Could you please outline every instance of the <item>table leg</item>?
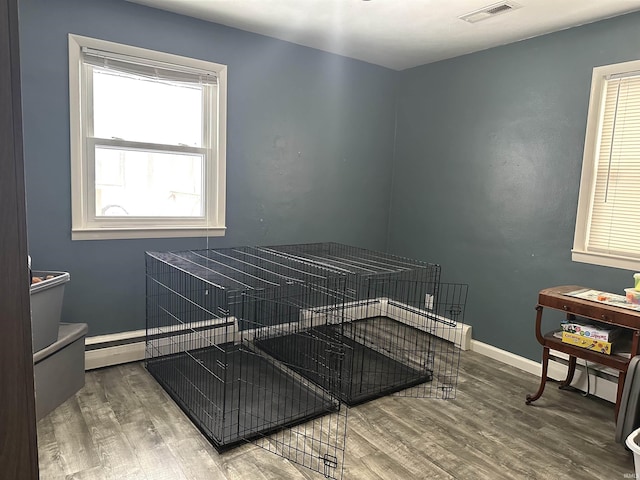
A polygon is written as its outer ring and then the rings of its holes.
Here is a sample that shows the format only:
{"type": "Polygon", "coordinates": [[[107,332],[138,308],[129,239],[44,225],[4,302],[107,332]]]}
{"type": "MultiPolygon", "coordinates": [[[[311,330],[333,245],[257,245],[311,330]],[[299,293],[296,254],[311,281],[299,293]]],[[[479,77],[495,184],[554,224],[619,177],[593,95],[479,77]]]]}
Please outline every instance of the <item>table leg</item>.
{"type": "Polygon", "coordinates": [[[565,389],[569,388],[574,376],[576,368],[576,364],[577,358],[571,354],[569,357],[568,370],[567,375],[564,381],[560,384],[559,389],[565,389]]]}
{"type": "Polygon", "coordinates": [[[534,395],[528,394],[526,396],[526,402],[527,406],[541,397],[544,391],[547,379],[548,364],[549,360],[550,353],[548,347],[543,347],[542,368],[541,382],[538,391],[534,395]]]}

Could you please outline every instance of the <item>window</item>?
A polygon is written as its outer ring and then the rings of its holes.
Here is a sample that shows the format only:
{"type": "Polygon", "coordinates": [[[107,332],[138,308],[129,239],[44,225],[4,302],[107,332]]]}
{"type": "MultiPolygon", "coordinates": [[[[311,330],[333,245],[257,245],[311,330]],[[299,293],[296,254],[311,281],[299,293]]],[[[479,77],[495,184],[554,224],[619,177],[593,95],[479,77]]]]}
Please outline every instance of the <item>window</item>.
{"type": "Polygon", "coordinates": [[[69,35],[72,211],[72,239],[138,238],[224,235],[225,208],[226,66],[74,35],[69,35]]]}
{"type": "Polygon", "coordinates": [[[572,259],[577,261],[640,271],[640,61],[625,63],[595,68],[593,72],[576,226],[572,259]]]}

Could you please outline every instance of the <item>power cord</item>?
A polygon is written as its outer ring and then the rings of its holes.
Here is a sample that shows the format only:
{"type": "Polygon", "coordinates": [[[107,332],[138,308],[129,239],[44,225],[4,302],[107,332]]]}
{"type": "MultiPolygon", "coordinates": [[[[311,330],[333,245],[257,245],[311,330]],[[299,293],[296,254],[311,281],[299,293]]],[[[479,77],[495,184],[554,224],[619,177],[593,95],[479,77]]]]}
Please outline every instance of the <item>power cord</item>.
{"type": "Polygon", "coordinates": [[[587,381],[587,387],[585,392],[581,394],[583,397],[587,397],[589,395],[590,389],[590,379],[588,362],[585,359],[585,370],[587,381]]]}

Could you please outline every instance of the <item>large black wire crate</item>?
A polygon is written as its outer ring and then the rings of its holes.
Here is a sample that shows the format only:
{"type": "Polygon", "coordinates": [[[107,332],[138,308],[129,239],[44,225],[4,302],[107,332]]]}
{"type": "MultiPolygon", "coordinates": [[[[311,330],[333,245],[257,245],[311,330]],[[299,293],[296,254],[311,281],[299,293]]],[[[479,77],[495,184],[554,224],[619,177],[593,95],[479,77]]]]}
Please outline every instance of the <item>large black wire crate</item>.
{"type": "Polygon", "coordinates": [[[310,244],[264,247],[265,252],[275,252],[298,262],[304,262],[327,269],[327,275],[344,276],[346,281],[346,301],[341,304],[320,306],[306,312],[305,328],[295,335],[287,336],[256,337],[256,344],[274,357],[298,367],[301,372],[316,383],[329,389],[348,405],[355,405],[389,393],[422,397],[432,396],[449,398],[455,394],[459,353],[456,343],[463,323],[467,289],[466,285],[450,284],[442,285],[440,281],[440,265],[433,264],[335,243],[310,244]],[[316,355],[327,355],[326,348],[329,354],[340,358],[338,380],[329,386],[313,370],[316,355]]]}
{"type": "MultiPolygon", "coordinates": [[[[271,335],[296,332],[302,313],[327,304],[340,304],[344,298],[344,278],[317,274],[323,269],[299,262],[276,262],[277,257],[269,254],[254,255],[237,248],[179,252],[146,252],[147,289],[147,334],[145,364],[149,371],[219,451],[246,441],[257,440],[266,448],[293,456],[292,460],[322,472],[330,478],[338,478],[336,472],[341,472],[346,426],[346,413],[336,396],[301,375],[298,366],[271,357],[253,346],[255,335],[271,335]],[[272,434],[292,426],[286,436],[272,434]],[[306,422],[313,422],[313,428],[307,428],[306,422]]],[[[328,362],[312,367],[327,386],[337,381],[338,366],[328,362]]]]}
{"type": "Polygon", "coordinates": [[[392,393],[408,396],[450,398],[455,396],[459,355],[456,345],[463,320],[467,286],[440,283],[440,266],[354,247],[332,243],[262,247],[244,247],[176,252],[147,252],[147,317],[146,368],[220,451],[248,440],[330,478],[341,478],[345,447],[348,406],[392,393]]]}

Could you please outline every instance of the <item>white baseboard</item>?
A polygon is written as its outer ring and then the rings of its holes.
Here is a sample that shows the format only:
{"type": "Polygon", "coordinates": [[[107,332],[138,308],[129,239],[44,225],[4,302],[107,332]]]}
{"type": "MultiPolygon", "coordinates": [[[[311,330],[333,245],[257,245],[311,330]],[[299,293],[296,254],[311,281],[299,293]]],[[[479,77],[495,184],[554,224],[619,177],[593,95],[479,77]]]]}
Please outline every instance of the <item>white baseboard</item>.
{"type": "Polygon", "coordinates": [[[484,343],[477,340],[471,340],[471,350],[478,353],[511,366],[515,367],[526,372],[539,376],[541,373],[541,364],[526,358],[498,348],[489,344],[484,343]]]}
{"type": "MultiPolygon", "coordinates": [[[[154,355],[165,355],[170,353],[187,349],[184,345],[188,344],[190,349],[194,349],[206,347],[215,343],[224,343],[237,340],[238,327],[237,320],[233,317],[222,317],[209,320],[196,322],[188,324],[154,328],[150,330],[149,334],[165,336],[153,342],[154,355]]],[[[85,370],[89,370],[131,362],[144,360],[146,345],[146,329],[89,337],[85,341],[85,370]]]]}
{"type": "Polygon", "coordinates": [[[454,321],[448,318],[423,310],[412,308],[397,302],[387,301],[386,315],[395,320],[443,339],[454,344],[463,351],[469,350],[471,346],[472,326],[454,321]]]}
{"type": "Polygon", "coordinates": [[[85,348],[90,347],[96,347],[93,349],[85,351],[85,370],[91,370],[104,367],[143,360],[145,356],[145,330],[138,330],[134,331],[122,332],[114,334],[87,337],[85,343],[85,348]],[[115,342],[128,342],[120,345],[100,347],[100,345],[107,345],[115,342]]]}
{"type": "MultiPolygon", "coordinates": [[[[145,356],[145,329],[91,337],[86,338],[86,347],[94,347],[85,352],[85,369],[89,370],[126,363],[144,360],[145,356]],[[118,345],[108,346],[117,342],[123,343],[118,345]]],[[[463,350],[470,350],[537,376],[541,376],[541,363],[537,362],[485,343],[471,339],[471,326],[465,325],[460,327],[463,333],[459,347],[463,350]]],[[[591,373],[589,377],[589,393],[611,402],[615,402],[618,383],[591,373]]],[[[567,365],[551,359],[548,370],[548,376],[555,380],[561,380],[566,377],[567,365]]],[[[587,390],[587,376],[583,368],[578,367],[571,385],[583,392],[587,390]]],[[[589,370],[603,370],[608,374],[614,376],[617,372],[589,363],[589,370]]],[[[565,354],[558,352],[552,352],[555,357],[567,359],[565,354]]],[[[578,365],[584,365],[584,361],[578,360],[578,365]]]]}
{"type": "Polygon", "coordinates": [[[378,316],[386,316],[396,321],[425,332],[452,343],[462,350],[467,350],[471,349],[472,327],[437,314],[431,311],[410,306],[395,300],[391,300],[385,297],[353,302],[337,305],[331,305],[319,308],[304,310],[301,313],[300,325],[305,328],[324,323],[334,324],[342,322],[344,318],[353,319],[363,319],[378,316]]]}
{"type": "MultiPolygon", "coordinates": [[[[320,317],[321,323],[327,322],[332,323],[332,317],[341,322],[343,318],[357,319],[383,315],[453,343],[462,350],[470,350],[472,327],[435,314],[432,312],[418,309],[396,302],[392,306],[386,297],[377,299],[325,307],[311,310],[302,310],[298,321],[239,332],[237,319],[230,317],[216,318],[200,322],[157,328],[151,331],[152,335],[162,335],[161,339],[152,341],[153,356],[205,347],[215,343],[240,342],[245,334],[255,336],[257,330],[287,332],[300,328],[310,328],[320,317]],[[192,335],[197,330],[197,335],[192,335]]],[[[91,337],[86,338],[85,371],[125,363],[143,360],[145,356],[145,329],[91,337]]]]}
{"type": "MultiPolygon", "coordinates": [[[[588,385],[589,393],[605,400],[615,403],[617,391],[617,383],[590,372],[588,382],[584,367],[585,361],[578,360],[578,365],[583,366],[577,368],[571,386],[586,393],[588,385]]],[[[543,366],[540,363],[476,340],[471,340],[471,350],[539,377],[543,366]]],[[[550,360],[548,368],[548,377],[555,380],[563,380],[566,376],[568,367],[559,361],[550,360]]],[[[599,370],[613,376],[617,376],[617,372],[593,363],[589,363],[589,371],[599,370]]],[[[560,352],[552,351],[552,355],[567,360],[568,356],[560,352]]],[[[533,391],[525,393],[536,393],[533,391]]]]}
{"type": "Polygon", "coordinates": [[[141,341],[127,344],[90,350],[85,352],[85,370],[89,370],[126,363],[140,361],[145,358],[145,342],[141,341]]]}

